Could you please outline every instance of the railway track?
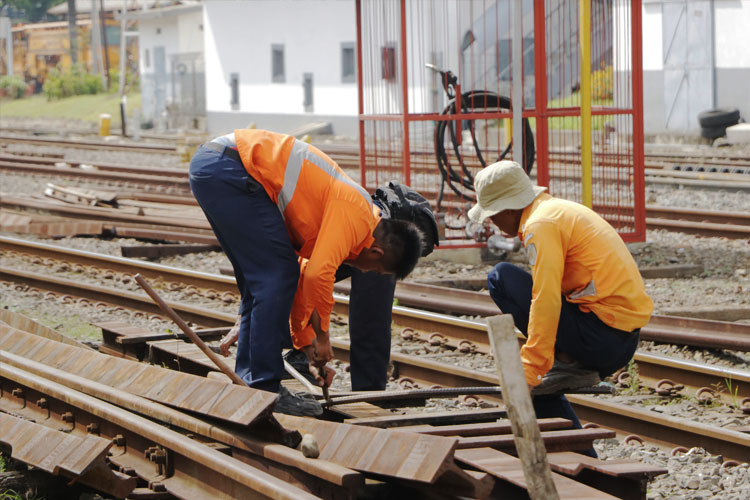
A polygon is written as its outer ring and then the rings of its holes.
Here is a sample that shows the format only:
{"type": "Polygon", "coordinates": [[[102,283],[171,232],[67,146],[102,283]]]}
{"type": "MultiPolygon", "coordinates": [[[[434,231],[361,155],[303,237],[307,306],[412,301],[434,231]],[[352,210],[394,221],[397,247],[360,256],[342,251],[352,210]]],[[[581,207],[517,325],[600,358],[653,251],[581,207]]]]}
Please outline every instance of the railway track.
{"type": "MultiPolygon", "coordinates": [[[[628,406],[587,396],[571,395],[570,399],[582,418],[606,425],[626,434],[638,434],[648,439],[674,446],[697,445],[724,456],[747,461],[748,438],[742,433],[684,421],[671,421],[628,406]]],[[[462,354],[487,351],[486,327],[483,323],[401,307],[394,307],[394,324],[403,328],[401,336],[412,342],[423,342],[447,348],[460,358],[462,354]]],[[[683,385],[693,394],[715,387],[729,379],[737,389],[736,397],[750,397],[750,374],[738,370],[724,369],[638,352],[636,360],[642,381],[669,395],[675,385],[683,385]],[[657,384],[663,379],[671,379],[673,383],[664,382],[657,384]]],[[[154,315],[161,314],[144,294],[84,284],[72,279],[50,277],[45,273],[23,272],[2,267],[0,274],[3,280],[16,282],[39,289],[42,294],[50,292],[69,297],[69,302],[85,300],[96,307],[123,307],[154,315]]],[[[159,280],[167,289],[179,282],[216,298],[228,292],[234,281],[230,278],[169,268],[152,264],[66,250],[62,251],[69,265],[95,266],[101,269],[111,267],[108,272],[139,272],[150,279],[159,280]]],[[[447,387],[471,387],[497,385],[495,373],[487,373],[394,352],[392,359],[404,383],[426,387],[436,384],[447,387]]],[[[234,323],[234,314],[220,312],[210,308],[173,302],[173,307],[187,320],[206,327],[225,327],[234,323]]],[[[35,251],[26,242],[15,243],[3,237],[1,248],[5,251],[35,251]]],[[[201,365],[185,346],[177,350],[185,357],[180,366],[195,365],[196,371],[201,365]]],[[[348,344],[343,340],[337,339],[333,341],[337,358],[347,360],[348,344]]],[[[53,259],[54,249],[48,245],[32,245],[39,251],[37,258],[53,259]]],[[[336,296],[336,312],[346,315],[347,301],[346,296],[336,296]]],[[[690,336],[696,329],[687,327],[680,334],[690,336]]],[[[164,352],[165,360],[174,356],[175,352],[168,350],[164,352]]],[[[702,335],[705,341],[716,335],[715,331],[702,335]]],[[[455,297],[447,296],[443,300],[456,305],[455,297]]],[[[410,301],[403,293],[399,303],[410,301]]],[[[722,398],[721,394],[713,394],[714,398],[722,398]]],[[[425,295],[425,289],[415,295],[425,295]]]]}
{"type": "MultiPolygon", "coordinates": [[[[91,165],[80,162],[60,162],[57,158],[46,159],[24,156],[0,154],[0,171],[33,175],[46,175],[56,178],[65,177],[109,186],[113,183],[120,183],[136,192],[143,201],[147,201],[195,206],[195,202],[190,194],[187,176],[184,169],[170,169],[100,163],[91,165]]],[[[750,239],[750,213],[702,210],[646,205],[646,224],[648,229],[661,229],[705,236],[750,239]]],[[[23,197],[4,196],[0,206],[24,209],[40,209],[67,216],[88,217],[94,220],[102,219],[101,211],[95,207],[82,209],[69,206],[56,206],[44,200],[36,200],[23,197]]],[[[742,184],[743,180],[729,179],[724,180],[734,187],[742,184]]],[[[445,200],[446,205],[459,203],[447,194],[445,200]]],[[[437,194],[424,191],[425,196],[436,198],[437,194]]]]}

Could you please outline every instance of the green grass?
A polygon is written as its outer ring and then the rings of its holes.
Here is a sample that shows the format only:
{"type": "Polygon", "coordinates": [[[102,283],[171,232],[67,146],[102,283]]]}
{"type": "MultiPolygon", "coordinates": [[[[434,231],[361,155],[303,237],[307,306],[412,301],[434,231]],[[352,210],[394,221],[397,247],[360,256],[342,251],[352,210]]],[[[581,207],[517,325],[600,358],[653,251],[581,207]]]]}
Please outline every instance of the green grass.
{"type": "MultiPolygon", "coordinates": [[[[0,100],[0,117],[54,118],[60,118],[77,119],[89,122],[98,123],[100,113],[107,113],[111,115],[113,123],[120,123],[120,99],[118,93],[103,93],[99,94],[75,96],[63,99],[49,100],[42,94],[20,99],[12,100],[6,99],[0,100]]],[[[128,94],[127,105],[128,115],[135,109],[141,107],[141,94],[128,94]]]]}

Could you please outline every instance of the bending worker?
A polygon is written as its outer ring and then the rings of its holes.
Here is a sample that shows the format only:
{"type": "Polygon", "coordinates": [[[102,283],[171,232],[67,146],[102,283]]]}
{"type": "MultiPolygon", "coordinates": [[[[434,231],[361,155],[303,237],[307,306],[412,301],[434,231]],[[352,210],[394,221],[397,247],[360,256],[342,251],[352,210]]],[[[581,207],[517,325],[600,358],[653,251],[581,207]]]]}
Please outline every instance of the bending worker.
{"type": "Polygon", "coordinates": [[[518,235],[525,247],[532,274],[505,261],[496,266],[488,276],[488,287],[491,296],[502,312],[512,315],[516,326],[527,338],[521,354],[525,377],[532,395],[537,417],[561,417],[571,419],[577,429],[581,425],[563,393],[568,390],[595,385],[630,361],[638,345],[640,328],[649,322],[653,307],[635,262],[621,238],[609,224],[592,210],[578,203],[555,198],[544,192],[546,188],[533,185],[520,166],[516,162],[502,161],[485,168],[476,175],[474,184],[478,202],[469,212],[469,217],[477,223],[489,219],[506,235],[518,235]]]}
{"type": "Polygon", "coordinates": [[[315,148],[290,136],[259,130],[244,129],[216,139],[200,147],[190,164],[190,186],[233,267],[242,300],[239,315],[239,335],[235,372],[253,388],[280,393],[275,411],[300,415],[320,415],[322,409],[317,401],[290,392],[280,385],[284,372],[281,348],[291,332],[293,345],[307,354],[311,369],[322,386],[322,369],[333,356],[328,334],[329,319],[333,304],[332,292],[336,271],[343,262],[360,270],[394,275],[399,280],[411,273],[422,251],[421,234],[413,223],[381,218],[379,209],[365,190],[353,181],[327,156],[315,148]]]}

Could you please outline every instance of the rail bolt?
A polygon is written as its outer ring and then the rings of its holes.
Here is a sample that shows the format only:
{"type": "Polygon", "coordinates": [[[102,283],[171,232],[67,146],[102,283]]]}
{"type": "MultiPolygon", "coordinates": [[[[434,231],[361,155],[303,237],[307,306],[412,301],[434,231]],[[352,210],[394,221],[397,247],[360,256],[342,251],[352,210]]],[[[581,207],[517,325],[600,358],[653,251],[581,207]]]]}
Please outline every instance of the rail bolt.
{"type": "Polygon", "coordinates": [[[40,408],[44,409],[48,408],[48,400],[47,402],[46,398],[39,398],[41,399],[37,400],[36,405],[40,408]]]}
{"type": "Polygon", "coordinates": [[[16,388],[11,391],[11,394],[15,397],[20,398],[24,398],[24,390],[21,388],[16,388]]]}
{"type": "Polygon", "coordinates": [[[155,463],[161,465],[166,463],[166,457],[167,455],[165,449],[157,449],[151,453],[149,457],[148,457],[150,461],[155,463]]]}
{"type": "Polygon", "coordinates": [[[437,332],[435,332],[429,336],[428,341],[431,346],[439,346],[443,345],[447,343],[447,338],[443,335],[437,332]]]}
{"type": "Polygon", "coordinates": [[[61,418],[64,422],[69,423],[74,423],[75,419],[74,413],[70,412],[64,412],[61,416],[61,418]]]}
{"type": "Polygon", "coordinates": [[[407,327],[406,327],[401,330],[400,337],[404,340],[414,340],[414,339],[417,335],[414,329],[407,327]]]}
{"type": "Polygon", "coordinates": [[[398,380],[399,387],[400,386],[404,389],[414,389],[419,387],[417,383],[412,379],[407,377],[403,377],[398,380]]]}
{"type": "MultiPolygon", "coordinates": [[[[237,298],[235,294],[231,292],[224,292],[221,297],[221,299],[224,303],[229,304],[236,302],[237,298]]],[[[334,319],[333,314],[330,321],[335,322],[334,319]]]]}
{"type": "Polygon", "coordinates": [[[750,397],[745,397],[747,398],[744,398],[740,401],[739,406],[742,412],[746,414],[750,414],[750,397]]]}
{"type": "Polygon", "coordinates": [[[687,453],[688,451],[688,449],[684,447],[680,446],[673,448],[670,453],[672,457],[673,456],[677,456],[680,453],[687,453]]]}
{"type": "Polygon", "coordinates": [[[617,384],[623,386],[625,386],[629,384],[629,382],[630,376],[628,372],[622,371],[617,377],[617,384]]]}
{"type": "Polygon", "coordinates": [[[480,406],[479,405],[481,400],[477,395],[473,395],[469,394],[470,395],[464,395],[460,397],[461,402],[466,405],[476,407],[480,406]]]}
{"type": "Polygon", "coordinates": [[[716,392],[712,389],[707,387],[700,387],[696,392],[696,398],[700,403],[705,404],[709,404],[713,402],[718,396],[716,392]]]}
{"type": "Polygon", "coordinates": [[[89,434],[96,434],[96,435],[100,434],[99,424],[95,423],[91,423],[87,424],[86,429],[89,434]]]}
{"type": "Polygon", "coordinates": [[[639,436],[635,435],[628,435],[623,439],[624,444],[629,445],[637,444],[641,446],[645,445],[644,444],[644,440],[639,436]]]}
{"type": "Polygon", "coordinates": [[[125,437],[121,434],[116,434],[112,439],[113,445],[121,447],[125,445],[126,441],[125,437]]]}
{"type": "Polygon", "coordinates": [[[662,396],[671,396],[676,394],[684,388],[684,386],[680,385],[669,379],[663,379],[656,382],[655,387],[656,393],[662,396]]]}
{"type": "Polygon", "coordinates": [[[459,352],[466,353],[472,353],[476,351],[476,345],[472,342],[468,340],[464,339],[459,342],[457,348],[459,352]]]}

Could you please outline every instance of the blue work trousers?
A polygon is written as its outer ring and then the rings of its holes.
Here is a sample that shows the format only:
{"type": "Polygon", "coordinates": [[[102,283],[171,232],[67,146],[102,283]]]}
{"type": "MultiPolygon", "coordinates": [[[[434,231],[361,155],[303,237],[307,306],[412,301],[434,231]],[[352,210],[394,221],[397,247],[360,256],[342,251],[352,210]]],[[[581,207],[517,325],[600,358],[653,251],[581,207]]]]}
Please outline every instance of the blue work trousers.
{"type": "Polygon", "coordinates": [[[364,272],[347,265],[341,265],[336,274],[336,282],[351,276],[351,284],[349,310],[350,358],[350,368],[352,391],[384,390],[387,382],[387,373],[390,357],[392,308],[396,283],[395,276],[373,272],[364,272]]]}
{"type": "Polygon", "coordinates": [[[212,227],[217,238],[233,267],[241,297],[240,311],[241,321],[237,350],[235,371],[249,386],[277,393],[284,371],[281,346],[289,341],[289,316],[299,277],[299,264],[280,211],[259,183],[249,175],[241,163],[224,154],[201,146],[191,161],[189,175],[191,189],[212,227]]]}
{"type": "MultiPolygon", "coordinates": [[[[568,302],[563,296],[555,345],[555,351],[567,353],[585,367],[592,370],[597,370],[602,378],[610,375],[627,364],[637,349],[640,331],[626,332],[611,327],[602,322],[594,313],[581,311],[577,304],[568,302]]],[[[533,283],[531,275],[520,267],[504,262],[497,265],[488,275],[488,287],[490,295],[502,312],[513,316],[515,325],[523,334],[527,335],[533,283]]],[[[565,395],[545,395],[532,398],[537,418],[563,417],[572,420],[575,428],[580,428],[581,424],[565,395]]]]}

